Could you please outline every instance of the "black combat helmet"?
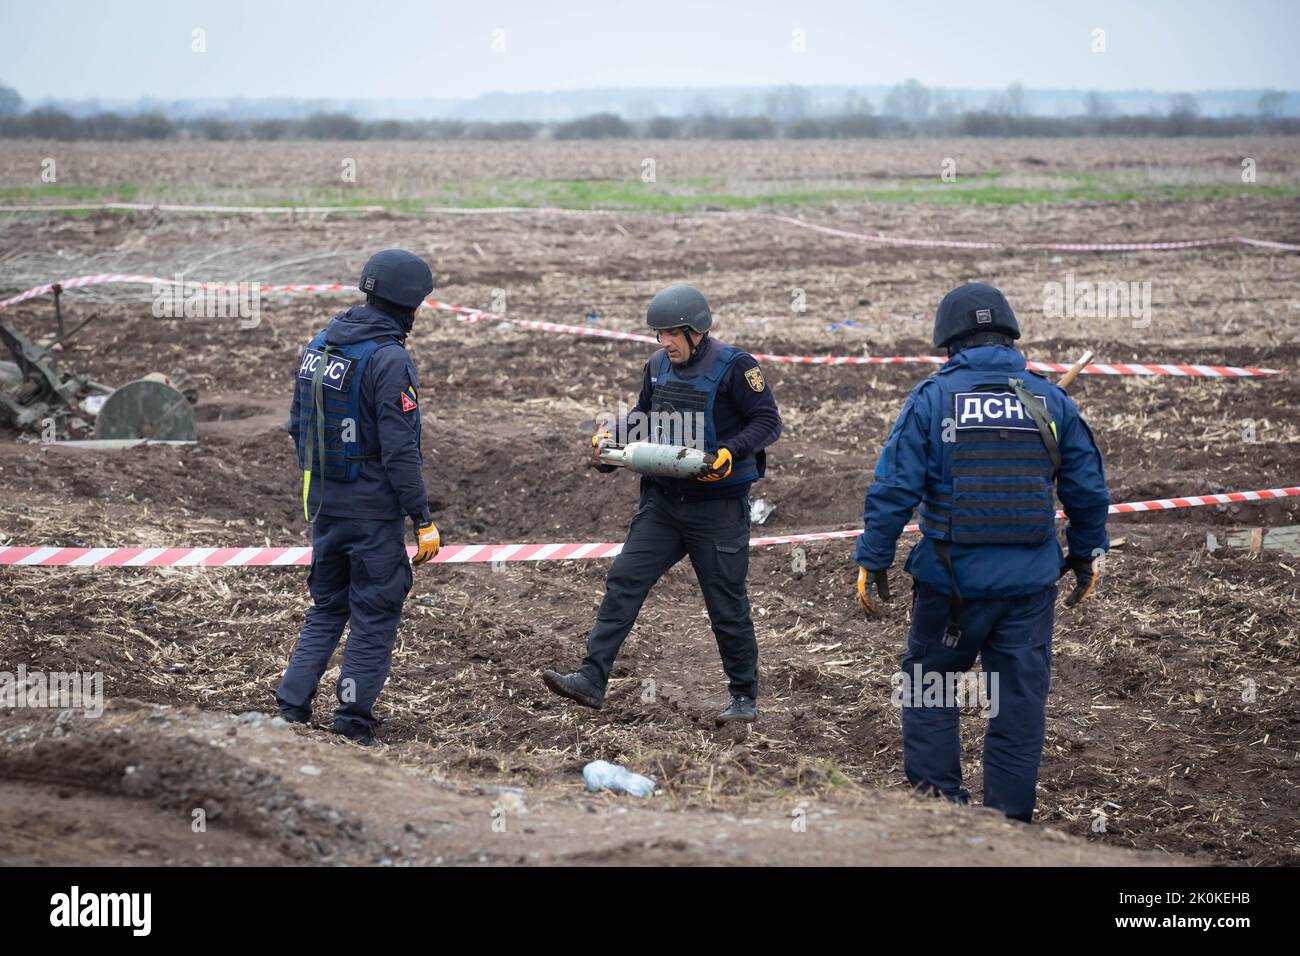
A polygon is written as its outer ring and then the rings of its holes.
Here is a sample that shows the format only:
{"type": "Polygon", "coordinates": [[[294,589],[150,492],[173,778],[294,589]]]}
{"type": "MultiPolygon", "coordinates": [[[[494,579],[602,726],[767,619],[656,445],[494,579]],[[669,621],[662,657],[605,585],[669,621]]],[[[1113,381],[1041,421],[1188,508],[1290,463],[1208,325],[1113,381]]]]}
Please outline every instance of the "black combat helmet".
{"type": "Polygon", "coordinates": [[[706,298],[697,290],[687,285],[673,285],[659,292],[650,302],[647,315],[648,326],[656,330],[666,330],[685,326],[700,334],[707,332],[712,326],[712,317],[706,298]]]}
{"type": "Polygon", "coordinates": [[[1001,291],[989,284],[973,283],[956,287],[944,297],[937,309],[934,327],[933,340],[936,347],[947,347],[951,353],[966,337],[982,333],[995,333],[989,340],[996,341],[1003,335],[1009,342],[1020,337],[1020,330],[1012,308],[1001,291]]]}
{"type": "Polygon", "coordinates": [[[417,255],[402,249],[387,249],[376,253],[370,258],[362,271],[358,286],[361,291],[411,310],[416,309],[434,289],[432,273],[427,263],[417,255]]]}

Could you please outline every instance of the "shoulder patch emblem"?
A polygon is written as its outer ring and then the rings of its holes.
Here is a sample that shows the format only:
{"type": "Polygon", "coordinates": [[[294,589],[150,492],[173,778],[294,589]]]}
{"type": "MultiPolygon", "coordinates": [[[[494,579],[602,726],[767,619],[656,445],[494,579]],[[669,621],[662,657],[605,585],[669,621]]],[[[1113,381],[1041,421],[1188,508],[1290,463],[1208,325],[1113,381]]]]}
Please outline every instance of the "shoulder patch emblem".
{"type": "Polygon", "coordinates": [[[409,412],[417,408],[417,404],[416,392],[413,386],[409,386],[401,394],[401,407],[404,412],[409,412]]]}
{"type": "Polygon", "coordinates": [[[752,390],[756,392],[762,392],[765,388],[765,381],[760,367],[756,366],[745,372],[745,377],[752,390]]]}

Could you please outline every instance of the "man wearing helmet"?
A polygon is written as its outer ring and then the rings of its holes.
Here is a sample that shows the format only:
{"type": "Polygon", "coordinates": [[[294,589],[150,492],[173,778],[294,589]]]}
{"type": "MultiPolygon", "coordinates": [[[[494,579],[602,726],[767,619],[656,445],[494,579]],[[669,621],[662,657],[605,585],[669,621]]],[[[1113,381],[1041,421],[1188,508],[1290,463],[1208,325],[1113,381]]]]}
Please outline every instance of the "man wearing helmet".
{"type": "Polygon", "coordinates": [[[910,631],[900,673],[904,769],[912,787],[964,804],[970,797],[962,786],[957,700],[936,700],[929,689],[952,687],[980,655],[990,717],[984,743],[984,804],[1022,821],[1031,820],[1045,727],[1056,580],[1072,569],[1078,582],[1065,604],[1072,607],[1089,594],[1098,576],[1098,558],[1108,547],[1106,520],[1109,502],[1101,454],[1086,423],[1062,388],[1027,369],[1024,357],[1011,343],[1021,334],[1008,300],[993,286],[969,283],[948,293],[937,310],[933,344],[948,349],[949,360],[932,376],[913,389],[879,457],[865,502],[864,527],[855,547],[859,601],[868,614],[878,614],[889,595],[887,572],[894,559],[896,541],[918,504],[922,535],[904,566],[914,581],[910,631]],[[1053,489],[1067,513],[1069,556],[1064,558],[1055,533],[1053,489]]]}
{"type": "Polygon", "coordinates": [[[281,715],[290,721],[309,722],[317,686],[349,620],[351,627],[341,666],[333,731],[365,745],[376,745],[373,705],[385,682],[403,602],[412,585],[411,563],[420,564],[436,556],[441,540],[431,515],[422,475],[420,396],[417,372],[404,346],[418,307],[433,289],[432,273],[422,258],[398,248],[375,253],[365,266],[358,284],[367,301],[336,316],[299,356],[295,371],[295,391],[288,430],[294,439],[303,476],[303,514],[312,524],[313,557],[307,583],[313,602],[276,695],[281,715]],[[407,516],[414,525],[418,548],[412,563],[408,562],[403,531],[407,516]]]}
{"type": "MultiPolygon", "coordinates": [[[[755,358],[708,335],[713,320],[705,296],[689,286],[677,285],[661,291],[649,304],[648,321],[662,347],[646,362],[638,403],[616,428],[618,444],[624,444],[635,430],[631,419],[658,421],[657,433],[641,438],[676,445],[702,443],[711,470],[693,479],[642,476],[639,505],[623,548],[607,574],[605,594],[587,642],[587,654],[578,672],[545,671],[542,679],[552,692],[593,708],[601,707],[614,661],[650,589],[667,570],[688,554],[702,590],[729,685],[731,703],[715,718],[718,724],[756,720],[758,651],[746,589],[749,543],[749,487],[766,471],[766,448],[780,437],[781,421],[776,402],[755,358]],[[690,421],[699,421],[695,443],[687,437],[690,421]]],[[[614,433],[602,430],[592,437],[593,466],[608,471],[598,458],[603,444],[617,439],[614,433]]]]}

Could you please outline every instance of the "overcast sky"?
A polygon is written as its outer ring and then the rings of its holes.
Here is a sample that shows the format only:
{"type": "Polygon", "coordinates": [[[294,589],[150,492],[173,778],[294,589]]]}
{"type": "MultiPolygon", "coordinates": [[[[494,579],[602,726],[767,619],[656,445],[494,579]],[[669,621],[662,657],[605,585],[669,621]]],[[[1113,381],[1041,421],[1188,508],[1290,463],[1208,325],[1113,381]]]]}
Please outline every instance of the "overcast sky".
{"type": "Polygon", "coordinates": [[[470,97],[489,91],[539,91],[596,87],[818,84],[889,85],[912,75],[931,87],[999,88],[1018,80],[1031,87],[1170,90],[1300,88],[1300,3],[1287,0],[1100,0],[1053,2],[910,0],[888,3],[821,0],[728,2],[704,0],[540,0],[513,2],[482,0],[256,0],[173,0],[30,2],[0,2],[0,81],[13,86],[29,101],[48,96],[87,98],[274,96],[309,97],[470,97]],[[1105,52],[1093,53],[1093,30],[1104,29],[1105,52]],[[206,52],[192,51],[196,28],[205,30],[206,52]],[[806,52],[796,53],[797,31],[803,31],[806,52]]]}

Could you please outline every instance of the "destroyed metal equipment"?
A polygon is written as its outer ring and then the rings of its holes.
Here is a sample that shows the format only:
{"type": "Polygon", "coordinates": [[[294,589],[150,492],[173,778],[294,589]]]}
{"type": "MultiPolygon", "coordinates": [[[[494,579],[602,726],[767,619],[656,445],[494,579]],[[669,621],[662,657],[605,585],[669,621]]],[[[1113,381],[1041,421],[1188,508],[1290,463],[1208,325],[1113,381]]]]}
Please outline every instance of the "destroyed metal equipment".
{"type": "Polygon", "coordinates": [[[638,474],[685,479],[694,478],[710,472],[714,456],[702,450],[684,446],[646,442],[634,442],[626,445],[604,444],[600,452],[600,460],[602,464],[625,468],[638,474]]]}
{"type": "Polygon", "coordinates": [[[0,362],[0,400],[10,421],[20,429],[40,430],[49,419],[60,419],[81,413],[81,402],[91,396],[108,394],[112,388],[90,380],[84,376],[64,373],[54,362],[43,358],[47,350],[38,347],[6,323],[0,321],[0,337],[8,348],[13,362],[0,362]]]}
{"type": "Polygon", "coordinates": [[[195,437],[195,418],[193,409],[185,394],[167,377],[156,373],[113,390],[104,401],[96,417],[95,435],[96,439],[146,439],[162,441],[192,441],[195,437]]]}
{"type": "Polygon", "coordinates": [[[192,406],[198,394],[183,371],[168,377],[157,372],[116,389],[86,376],[65,370],[49,355],[54,345],[67,342],[89,319],[43,346],[36,345],[8,324],[0,321],[0,338],[9,350],[12,362],[0,362],[0,411],[18,429],[39,434],[44,442],[90,437],[97,440],[155,440],[192,441],[195,437],[195,419],[192,406]]]}

